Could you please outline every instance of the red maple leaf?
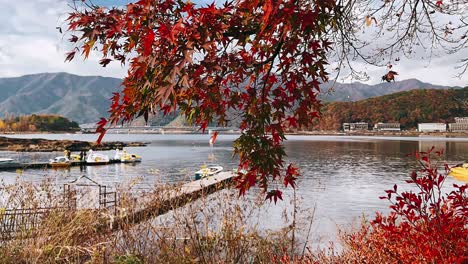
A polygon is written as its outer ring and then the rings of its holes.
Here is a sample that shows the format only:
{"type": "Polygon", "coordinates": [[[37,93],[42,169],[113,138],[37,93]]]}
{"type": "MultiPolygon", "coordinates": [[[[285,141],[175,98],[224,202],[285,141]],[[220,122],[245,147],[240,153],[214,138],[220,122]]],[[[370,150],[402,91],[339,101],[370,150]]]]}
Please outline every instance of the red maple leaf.
{"type": "Polygon", "coordinates": [[[282,196],[282,192],[279,190],[272,190],[268,192],[266,196],[265,200],[269,199],[271,202],[272,198],[275,203],[276,204],[278,200],[279,198],[279,200],[283,200],[282,196]]]}
{"type": "Polygon", "coordinates": [[[154,41],[155,35],[154,31],[153,30],[148,28],[148,30],[143,42],[144,56],[147,56],[151,54],[152,46],[154,41]]]}

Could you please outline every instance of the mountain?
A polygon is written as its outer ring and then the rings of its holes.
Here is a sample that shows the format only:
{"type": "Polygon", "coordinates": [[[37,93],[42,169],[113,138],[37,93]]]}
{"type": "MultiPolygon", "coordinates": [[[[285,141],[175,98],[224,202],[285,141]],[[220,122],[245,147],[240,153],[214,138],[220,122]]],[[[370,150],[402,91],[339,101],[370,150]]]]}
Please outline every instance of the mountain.
{"type": "Polygon", "coordinates": [[[388,82],[372,85],[365,84],[358,82],[348,83],[334,83],[330,82],[325,84],[321,87],[323,94],[319,97],[324,101],[328,102],[335,101],[343,101],[341,102],[357,101],[373,97],[396,93],[397,92],[407,91],[415,89],[446,89],[453,88],[458,89],[462,87],[441,86],[423,82],[416,79],[408,79],[400,81],[388,83],[388,82]]]}
{"type": "Polygon", "coordinates": [[[343,122],[366,122],[371,124],[375,124],[379,122],[399,122],[403,128],[407,129],[416,127],[419,122],[454,122],[454,117],[463,117],[468,116],[468,87],[460,89],[437,90],[435,89],[418,89],[371,98],[355,102],[332,102],[325,104],[322,113],[322,117],[315,127],[316,129],[329,130],[339,130],[343,122]]]}
{"type": "MultiPolygon", "coordinates": [[[[65,73],[43,73],[11,78],[0,78],[0,119],[7,114],[16,115],[36,114],[40,113],[61,115],[79,123],[94,123],[102,117],[107,117],[111,94],[119,90],[122,79],[96,76],[81,76],[65,73]]],[[[349,84],[336,83],[333,87],[331,83],[323,84],[322,90],[326,93],[320,97],[325,101],[353,101],[406,90],[427,88],[446,89],[451,87],[434,85],[412,79],[393,83],[383,83],[375,85],[369,85],[356,82],[349,84]]],[[[175,119],[177,115],[165,116],[158,114],[149,119],[151,125],[166,125],[175,119]]],[[[138,125],[145,124],[140,119],[132,123],[138,125]]]]}
{"type": "Polygon", "coordinates": [[[116,78],[112,78],[95,76],[79,76],[66,73],[42,73],[13,78],[0,78],[0,112],[3,116],[7,113],[15,115],[20,115],[36,113],[59,114],[79,123],[94,122],[103,116],[107,116],[107,111],[110,104],[109,97],[118,90],[121,80],[116,78]]]}

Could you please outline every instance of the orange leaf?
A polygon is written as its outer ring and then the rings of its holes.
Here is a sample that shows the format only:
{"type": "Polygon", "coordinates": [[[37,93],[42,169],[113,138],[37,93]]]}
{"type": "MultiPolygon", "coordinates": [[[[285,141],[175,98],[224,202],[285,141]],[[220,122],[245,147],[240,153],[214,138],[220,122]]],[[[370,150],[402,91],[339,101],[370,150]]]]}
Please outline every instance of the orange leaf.
{"type": "Polygon", "coordinates": [[[91,40],[87,42],[83,47],[83,54],[85,55],[85,59],[87,59],[89,55],[90,51],[93,47],[96,40],[91,40]]]}

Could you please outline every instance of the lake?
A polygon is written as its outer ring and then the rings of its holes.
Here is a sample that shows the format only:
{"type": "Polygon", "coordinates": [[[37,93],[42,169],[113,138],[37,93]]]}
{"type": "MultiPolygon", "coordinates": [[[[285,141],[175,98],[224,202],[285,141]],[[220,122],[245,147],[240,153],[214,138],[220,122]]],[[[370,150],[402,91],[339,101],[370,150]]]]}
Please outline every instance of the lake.
{"type": "MultiPolygon", "coordinates": [[[[384,195],[384,190],[391,188],[395,183],[404,188],[404,183],[412,169],[418,168],[418,164],[406,154],[418,151],[425,151],[433,146],[446,150],[440,161],[453,165],[468,160],[468,138],[420,137],[371,137],[349,136],[289,136],[285,146],[289,161],[296,163],[300,168],[302,174],[298,182],[297,194],[300,198],[301,208],[315,208],[314,233],[323,240],[333,240],[336,234],[336,226],[348,226],[353,223],[359,222],[359,218],[364,215],[373,217],[375,211],[388,211],[388,202],[377,197],[384,195]]],[[[8,184],[20,180],[38,183],[49,177],[57,186],[72,181],[84,174],[100,184],[116,187],[132,182],[134,190],[147,190],[156,184],[192,181],[194,172],[204,164],[219,164],[229,170],[236,167],[236,159],[232,157],[232,145],[235,135],[219,135],[215,147],[211,148],[208,143],[209,135],[113,134],[107,134],[103,140],[110,141],[141,141],[150,143],[147,147],[128,147],[127,152],[142,155],[143,161],[138,164],[115,164],[82,168],[74,167],[64,170],[26,170],[19,172],[0,172],[1,179],[8,184]]],[[[267,202],[260,216],[269,220],[264,223],[264,228],[276,228],[282,221],[281,213],[285,207],[290,209],[289,198],[292,192],[288,188],[285,200],[277,205],[267,202]]],[[[50,139],[96,140],[96,136],[91,134],[28,134],[26,135],[4,135],[9,137],[26,138],[36,137],[50,139]]],[[[10,157],[25,161],[44,161],[64,153],[23,153],[1,152],[0,157],[10,157]]],[[[453,183],[461,183],[449,176],[445,186],[448,191],[453,183]]],[[[102,152],[113,156],[113,151],[102,152]]]]}

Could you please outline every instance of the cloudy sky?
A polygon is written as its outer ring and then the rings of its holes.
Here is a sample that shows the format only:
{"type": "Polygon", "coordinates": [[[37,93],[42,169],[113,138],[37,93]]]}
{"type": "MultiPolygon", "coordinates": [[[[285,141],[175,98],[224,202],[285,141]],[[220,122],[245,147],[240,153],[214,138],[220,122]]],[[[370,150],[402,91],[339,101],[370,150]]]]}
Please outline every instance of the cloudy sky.
{"type": "MultiPolygon", "coordinates": [[[[14,77],[28,74],[46,72],[67,72],[82,75],[97,75],[123,78],[127,71],[116,63],[109,65],[105,68],[100,67],[98,63],[99,58],[97,54],[91,55],[89,60],[85,61],[79,57],[70,62],[64,63],[65,54],[71,47],[55,27],[61,27],[66,28],[64,21],[70,9],[68,0],[0,0],[0,77],[14,77]]],[[[468,84],[468,73],[461,78],[455,78],[456,71],[454,68],[458,60],[463,57],[468,57],[468,48],[460,54],[435,58],[430,60],[402,59],[394,69],[400,73],[399,79],[415,78],[442,85],[455,85],[464,86],[468,84]]],[[[386,69],[365,65],[357,64],[356,66],[367,71],[371,78],[367,83],[375,83],[380,81],[380,77],[385,73],[386,69]]],[[[94,0],[99,4],[124,4],[129,0],[94,0]]],[[[193,1],[203,3],[210,2],[205,0],[193,1]]]]}

